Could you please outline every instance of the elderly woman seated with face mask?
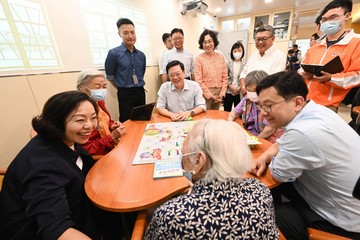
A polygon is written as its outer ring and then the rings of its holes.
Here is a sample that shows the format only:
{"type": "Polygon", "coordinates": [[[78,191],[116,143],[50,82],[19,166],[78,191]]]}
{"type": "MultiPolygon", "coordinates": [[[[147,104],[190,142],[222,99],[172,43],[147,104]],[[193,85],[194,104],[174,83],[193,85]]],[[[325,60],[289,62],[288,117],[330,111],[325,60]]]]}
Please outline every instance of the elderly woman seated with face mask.
{"type": "Polygon", "coordinates": [[[241,127],[236,123],[223,120],[204,119],[196,123],[186,139],[183,146],[182,165],[184,170],[193,183],[192,189],[187,194],[179,196],[170,200],[158,207],[153,216],[145,235],[145,239],[278,239],[278,232],[276,224],[272,197],[269,189],[256,178],[242,178],[243,174],[251,168],[252,154],[247,144],[246,137],[241,127]]]}
{"type": "Polygon", "coordinates": [[[118,143],[119,139],[125,132],[125,126],[119,122],[111,120],[111,117],[105,106],[105,98],[107,94],[107,83],[103,72],[93,69],[87,69],[82,71],[78,77],[77,84],[77,89],[80,91],[85,93],[95,100],[98,106],[99,113],[98,114],[98,128],[91,132],[90,137],[87,143],[82,145],[84,149],[88,151],[92,155],[103,155],[109,152],[118,143]]]}
{"type": "Polygon", "coordinates": [[[275,129],[267,125],[269,125],[265,118],[261,115],[261,111],[258,105],[258,97],[256,93],[256,88],[257,84],[261,82],[264,78],[268,76],[266,72],[262,70],[256,70],[249,73],[248,74],[245,79],[245,86],[247,91],[246,95],[234,109],[229,113],[228,117],[228,121],[234,121],[238,117],[242,115],[242,120],[246,129],[247,130],[254,135],[262,138],[274,143],[276,139],[280,137],[284,133],[283,129],[275,129]]]}

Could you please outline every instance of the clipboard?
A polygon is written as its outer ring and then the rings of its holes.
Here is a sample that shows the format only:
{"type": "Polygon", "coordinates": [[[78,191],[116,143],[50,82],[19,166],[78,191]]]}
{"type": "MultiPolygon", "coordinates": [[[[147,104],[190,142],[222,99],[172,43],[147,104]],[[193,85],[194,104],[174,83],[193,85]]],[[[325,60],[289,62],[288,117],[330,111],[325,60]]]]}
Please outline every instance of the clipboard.
{"type": "Polygon", "coordinates": [[[336,56],[336,57],[324,65],[308,64],[301,64],[301,66],[305,72],[308,72],[313,74],[316,76],[322,76],[321,71],[324,71],[329,73],[332,74],[338,73],[344,70],[341,60],[339,56],[336,56]]]}

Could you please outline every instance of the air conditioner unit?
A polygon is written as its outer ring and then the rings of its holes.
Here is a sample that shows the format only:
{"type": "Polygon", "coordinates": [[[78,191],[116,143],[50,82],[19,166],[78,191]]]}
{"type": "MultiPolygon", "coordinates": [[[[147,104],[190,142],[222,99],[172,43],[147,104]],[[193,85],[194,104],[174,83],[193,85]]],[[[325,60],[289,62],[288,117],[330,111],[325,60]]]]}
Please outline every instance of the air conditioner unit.
{"type": "Polygon", "coordinates": [[[207,4],[202,2],[202,0],[193,0],[191,1],[180,1],[180,5],[181,9],[180,11],[182,15],[184,15],[189,12],[198,12],[204,15],[206,14],[206,10],[208,7],[208,5],[207,4]]]}

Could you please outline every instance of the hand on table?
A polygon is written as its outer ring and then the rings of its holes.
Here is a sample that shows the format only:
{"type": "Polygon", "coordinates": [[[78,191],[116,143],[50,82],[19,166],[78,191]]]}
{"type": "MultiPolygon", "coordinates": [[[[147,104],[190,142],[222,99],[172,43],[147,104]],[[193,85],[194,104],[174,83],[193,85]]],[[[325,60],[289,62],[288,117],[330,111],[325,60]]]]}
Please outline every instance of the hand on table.
{"type": "Polygon", "coordinates": [[[258,158],[254,160],[253,160],[252,164],[251,173],[255,174],[256,176],[260,176],[264,171],[266,168],[266,162],[259,158],[258,158]]]}
{"type": "Polygon", "coordinates": [[[187,112],[182,112],[172,113],[170,117],[172,120],[173,121],[184,121],[191,117],[191,112],[189,111],[185,111],[187,112]]]}

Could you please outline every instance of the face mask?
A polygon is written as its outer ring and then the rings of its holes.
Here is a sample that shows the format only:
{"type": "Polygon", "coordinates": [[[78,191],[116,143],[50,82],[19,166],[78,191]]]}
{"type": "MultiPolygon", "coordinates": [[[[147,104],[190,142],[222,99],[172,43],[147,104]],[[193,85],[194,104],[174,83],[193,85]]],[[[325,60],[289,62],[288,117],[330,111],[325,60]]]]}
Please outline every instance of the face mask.
{"type": "Polygon", "coordinates": [[[327,21],[321,24],[320,30],[325,34],[331,36],[335,34],[340,30],[341,26],[340,27],[341,20],[334,20],[332,21],[327,21]]]}
{"type": "Polygon", "coordinates": [[[258,96],[256,92],[251,92],[247,91],[247,98],[252,102],[258,102],[259,98],[258,100],[258,96]]]}
{"type": "Polygon", "coordinates": [[[233,53],[233,55],[236,60],[239,60],[241,58],[242,54],[242,52],[237,52],[233,53]]]}
{"type": "Polygon", "coordinates": [[[90,90],[91,94],[91,98],[92,98],[96,101],[100,101],[104,100],[107,94],[107,89],[98,89],[94,90],[90,90]]]}

